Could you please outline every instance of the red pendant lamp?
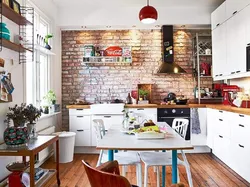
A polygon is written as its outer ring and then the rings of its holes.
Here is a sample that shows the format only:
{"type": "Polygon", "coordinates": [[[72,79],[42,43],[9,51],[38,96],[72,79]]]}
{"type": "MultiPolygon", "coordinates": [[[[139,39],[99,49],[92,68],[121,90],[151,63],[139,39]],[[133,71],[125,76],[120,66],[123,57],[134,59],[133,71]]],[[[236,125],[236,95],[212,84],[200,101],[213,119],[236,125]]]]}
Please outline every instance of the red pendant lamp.
{"type": "Polygon", "coordinates": [[[147,0],[147,6],[145,6],[140,10],[139,14],[139,18],[142,23],[147,24],[151,24],[155,22],[157,20],[158,16],[157,10],[152,6],[149,5],[149,0],[147,0]]]}

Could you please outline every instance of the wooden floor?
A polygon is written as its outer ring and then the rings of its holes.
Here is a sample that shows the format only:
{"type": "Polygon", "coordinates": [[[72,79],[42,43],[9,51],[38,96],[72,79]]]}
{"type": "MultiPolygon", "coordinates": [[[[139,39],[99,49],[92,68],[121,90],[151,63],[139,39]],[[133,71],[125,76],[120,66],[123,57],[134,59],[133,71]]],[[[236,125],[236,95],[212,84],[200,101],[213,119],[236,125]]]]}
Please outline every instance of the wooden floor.
{"type": "MultiPolygon", "coordinates": [[[[187,154],[187,158],[190,164],[194,186],[197,187],[238,187],[236,186],[245,187],[250,187],[250,184],[243,179],[229,168],[217,158],[211,154],[187,154]]],[[[60,171],[61,187],[90,187],[84,168],[81,162],[82,159],[86,161],[93,166],[95,166],[99,155],[91,155],[75,154],[73,162],[65,164],[60,164],[60,171]]],[[[149,173],[148,187],[156,187],[156,175],[151,167],[149,173]]],[[[131,184],[136,184],[135,171],[135,167],[129,167],[128,170],[127,177],[131,184]]],[[[181,166],[179,167],[180,175],[180,181],[187,185],[188,183],[186,175],[185,168],[181,166]]],[[[47,168],[56,167],[53,158],[52,158],[41,167],[47,168]]],[[[167,176],[166,178],[167,186],[169,186],[171,182],[171,167],[167,167],[167,176]]],[[[47,184],[47,187],[57,187],[55,178],[47,184]]]]}

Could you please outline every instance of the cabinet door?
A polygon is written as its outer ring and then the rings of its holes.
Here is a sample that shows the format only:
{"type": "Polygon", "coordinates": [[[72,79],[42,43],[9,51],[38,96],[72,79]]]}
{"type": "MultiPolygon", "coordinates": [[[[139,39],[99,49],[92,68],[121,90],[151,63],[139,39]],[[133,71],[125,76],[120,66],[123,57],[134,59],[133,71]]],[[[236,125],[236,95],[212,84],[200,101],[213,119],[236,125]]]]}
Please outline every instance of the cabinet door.
{"type": "Polygon", "coordinates": [[[207,109],[207,146],[212,149],[214,148],[214,130],[215,132],[214,126],[216,125],[215,122],[215,116],[213,114],[213,110],[211,109],[207,109]]]}
{"type": "Polygon", "coordinates": [[[227,74],[229,75],[231,74],[242,73],[246,72],[246,18],[247,12],[246,8],[238,13],[226,22],[227,28],[227,67],[227,74]]]}
{"type": "Polygon", "coordinates": [[[155,108],[133,108],[128,110],[130,111],[128,112],[132,113],[139,118],[141,118],[137,120],[141,121],[148,120],[152,120],[155,124],[157,121],[157,109],[155,108]]]}
{"type": "Polygon", "coordinates": [[[246,31],[246,45],[250,45],[250,5],[245,8],[246,10],[245,11],[247,12],[246,19],[246,28],[247,26],[246,31]]]}
{"type": "Polygon", "coordinates": [[[69,130],[76,133],[75,142],[75,146],[91,146],[91,132],[90,130],[86,130],[80,129],[78,130],[72,129],[69,130]]]}
{"type": "Polygon", "coordinates": [[[233,16],[239,12],[248,5],[250,4],[250,0],[226,0],[226,19],[228,19],[233,16]]]}
{"type": "Polygon", "coordinates": [[[220,25],[226,20],[226,2],[222,3],[211,15],[212,29],[213,30],[220,25]]]}
{"type": "Polygon", "coordinates": [[[225,164],[230,165],[230,139],[223,136],[219,134],[216,134],[214,137],[214,147],[213,152],[218,158],[222,160],[225,164]]]}
{"type": "Polygon", "coordinates": [[[90,130],[91,117],[89,116],[80,115],[78,116],[70,116],[70,129],[71,129],[80,130],[78,129],[90,130]]]}
{"type": "Polygon", "coordinates": [[[116,126],[118,127],[116,128],[122,128],[123,116],[124,115],[96,115],[92,116],[93,121],[95,119],[102,119],[104,123],[105,128],[107,131],[110,127],[115,125],[116,126]]]}
{"type": "Polygon", "coordinates": [[[226,24],[224,23],[214,30],[212,32],[212,42],[213,60],[213,77],[216,78],[223,76],[224,72],[225,74],[226,60],[226,44],[227,46],[226,37],[226,24]]]}

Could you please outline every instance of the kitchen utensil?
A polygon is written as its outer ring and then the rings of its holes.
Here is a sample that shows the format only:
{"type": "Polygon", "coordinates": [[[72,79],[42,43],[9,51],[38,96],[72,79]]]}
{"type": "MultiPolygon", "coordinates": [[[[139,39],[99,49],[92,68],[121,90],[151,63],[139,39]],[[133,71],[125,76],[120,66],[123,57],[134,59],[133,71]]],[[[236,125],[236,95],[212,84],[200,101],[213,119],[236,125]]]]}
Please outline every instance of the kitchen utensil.
{"type": "Polygon", "coordinates": [[[188,101],[188,99],[176,99],[175,102],[177,105],[186,105],[188,101]]]}
{"type": "Polygon", "coordinates": [[[166,102],[176,100],[176,94],[171,92],[169,93],[168,94],[166,98],[164,98],[164,102],[166,102]]]}

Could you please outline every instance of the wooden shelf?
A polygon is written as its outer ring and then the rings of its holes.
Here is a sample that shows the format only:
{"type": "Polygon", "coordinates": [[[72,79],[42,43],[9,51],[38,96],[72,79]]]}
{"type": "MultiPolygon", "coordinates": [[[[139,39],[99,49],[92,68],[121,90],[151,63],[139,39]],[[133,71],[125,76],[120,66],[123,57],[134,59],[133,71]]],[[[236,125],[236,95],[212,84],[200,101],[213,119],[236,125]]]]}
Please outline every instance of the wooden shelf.
{"type": "Polygon", "coordinates": [[[55,170],[50,169],[48,173],[37,182],[35,184],[36,187],[41,187],[45,186],[46,183],[55,176],[57,171],[55,170]]]}
{"type": "Polygon", "coordinates": [[[35,49],[39,51],[48,55],[56,55],[56,54],[52,52],[53,51],[47,49],[44,47],[39,45],[35,45],[35,49]]]}
{"type": "Polygon", "coordinates": [[[19,25],[33,25],[33,23],[32,23],[24,17],[19,14],[5,4],[4,3],[0,3],[2,7],[2,15],[6,17],[10,20],[19,25]]]}
{"type": "Polygon", "coordinates": [[[14,43],[8,40],[2,38],[2,46],[14,51],[19,52],[27,52],[25,51],[33,52],[32,50],[25,48],[22,46],[14,43]]]}

